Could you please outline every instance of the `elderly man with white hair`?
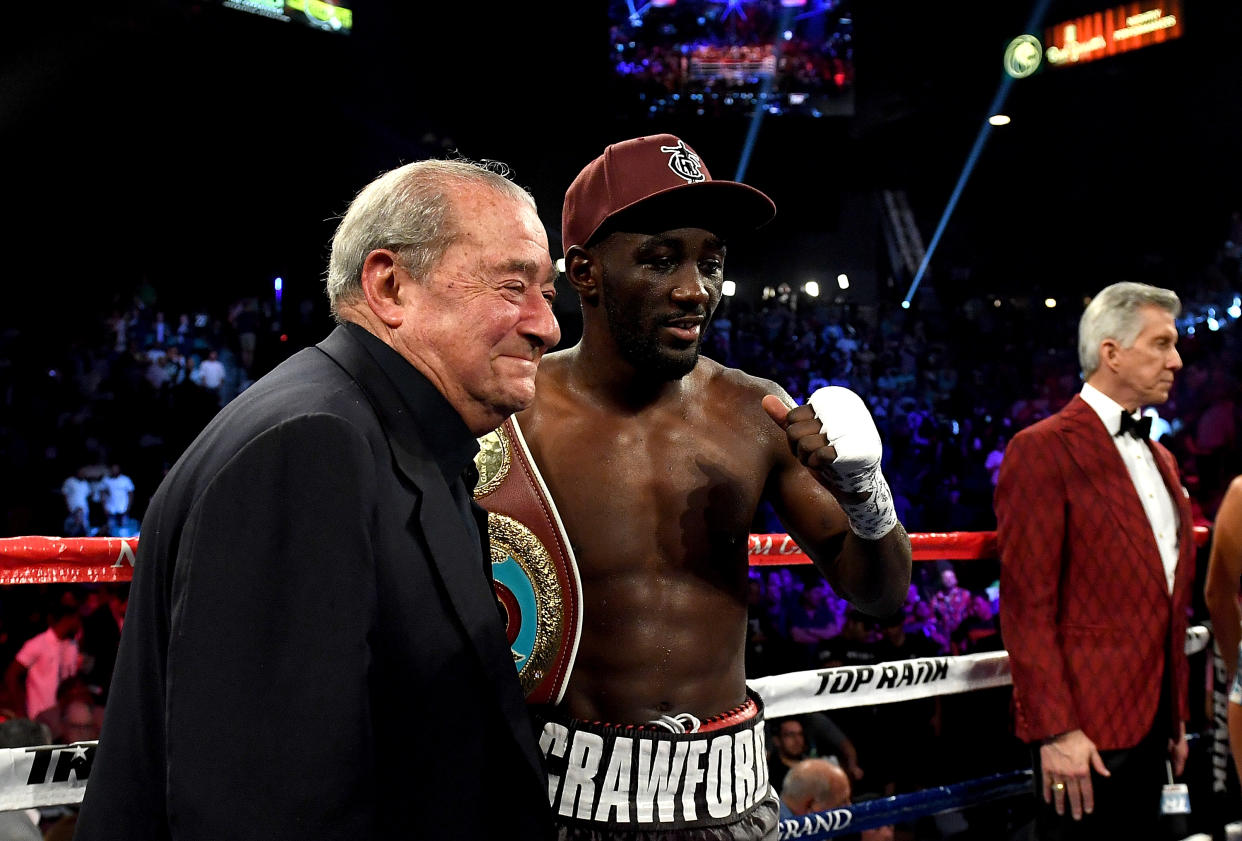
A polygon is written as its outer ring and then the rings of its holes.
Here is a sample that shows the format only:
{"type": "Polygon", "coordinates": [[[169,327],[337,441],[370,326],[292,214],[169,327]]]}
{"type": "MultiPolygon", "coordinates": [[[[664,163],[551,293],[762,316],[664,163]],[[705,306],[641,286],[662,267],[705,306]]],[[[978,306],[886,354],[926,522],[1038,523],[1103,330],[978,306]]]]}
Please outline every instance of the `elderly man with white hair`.
{"type": "Polygon", "coordinates": [[[1139,414],[1144,407],[1165,402],[1182,363],[1177,349],[1179,301],[1174,292],[1138,283],[1118,283],[1103,289],[1088,305],[1080,321],[1078,345],[1084,383],[1081,393],[1056,414],[1014,435],[1002,461],[995,498],[1001,565],[1000,621],[1013,672],[1015,734],[1032,746],[1038,804],[1036,827],[1039,839],[1152,838],[1160,814],[1167,759],[1177,775],[1185,765],[1188,671],[1184,640],[1194,569],[1191,511],[1173,455],[1150,437],[1150,419],[1139,414]]]}

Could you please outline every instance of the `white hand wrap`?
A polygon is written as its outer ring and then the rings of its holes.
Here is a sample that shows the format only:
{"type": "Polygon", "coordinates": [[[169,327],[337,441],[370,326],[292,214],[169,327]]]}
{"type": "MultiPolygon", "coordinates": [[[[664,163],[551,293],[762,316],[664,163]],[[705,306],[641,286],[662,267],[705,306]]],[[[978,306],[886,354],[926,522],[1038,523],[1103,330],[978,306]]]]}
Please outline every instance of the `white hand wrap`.
{"type": "Polygon", "coordinates": [[[859,396],[846,388],[830,386],[816,391],[807,401],[821,423],[823,433],[836,451],[836,459],[822,469],[831,475],[834,484],[844,492],[870,494],[866,501],[854,504],[840,503],[848,518],[852,530],[861,538],[875,540],[885,536],[898,522],[890,489],[880,470],[882,451],[881,439],[868,408],[859,396]]]}

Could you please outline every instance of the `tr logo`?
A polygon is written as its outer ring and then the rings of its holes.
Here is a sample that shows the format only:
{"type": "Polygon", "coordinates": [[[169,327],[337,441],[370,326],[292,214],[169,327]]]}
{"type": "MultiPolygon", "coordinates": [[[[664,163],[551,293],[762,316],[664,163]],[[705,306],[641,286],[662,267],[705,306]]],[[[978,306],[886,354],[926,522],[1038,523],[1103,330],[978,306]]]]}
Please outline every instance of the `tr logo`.
{"type": "Polygon", "coordinates": [[[76,743],[68,746],[43,746],[27,749],[26,753],[33,753],[34,757],[26,785],[35,785],[51,782],[68,782],[71,771],[79,781],[85,781],[89,776],[97,746],[97,741],[76,743]],[[52,765],[53,754],[58,758],[49,781],[47,772],[52,765]]]}
{"type": "Polygon", "coordinates": [[[702,162],[700,157],[692,150],[685,146],[684,141],[678,140],[677,146],[660,146],[661,151],[670,154],[668,165],[673,172],[688,183],[692,183],[705,181],[706,177],[702,170],[702,162]]]}

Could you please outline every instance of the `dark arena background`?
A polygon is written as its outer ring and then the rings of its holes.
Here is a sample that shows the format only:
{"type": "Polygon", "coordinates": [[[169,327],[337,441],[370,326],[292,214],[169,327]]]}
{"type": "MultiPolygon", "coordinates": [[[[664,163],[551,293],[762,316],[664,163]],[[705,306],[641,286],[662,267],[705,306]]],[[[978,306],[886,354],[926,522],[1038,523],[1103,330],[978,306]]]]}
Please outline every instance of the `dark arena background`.
{"type": "MultiPolygon", "coordinates": [[[[707,356],[778,382],[800,401],[823,384],[847,385],[868,400],[886,446],[885,469],[910,533],[992,532],[994,476],[1012,434],[1059,409],[1080,387],[1074,335],[1086,298],[1114,281],[1136,280],[1174,289],[1184,302],[1178,325],[1185,366],[1155,425],[1178,459],[1200,526],[1210,527],[1227,483],[1242,470],[1242,310],[1242,11],[1235,2],[1078,0],[954,3],[931,0],[596,0],[557,4],[272,0],[12,3],[0,32],[0,195],[7,206],[0,333],[0,536],[137,537],[145,507],[168,467],[219,408],[278,362],[330,332],[323,279],[334,223],[358,189],[382,171],[412,160],[456,154],[504,161],[536,198],[555,258],[560,257],[560,205],[571,178],[608,143],[643,134],[674,133],[693,146],[718,178],[739,178],[767,192],[779,207],[775,222],[730,248],[727,277],[733,284],[703,345],[707,356]],[[90,490],[86,522],[66,516],[67,479],[81,476],[90,490]]],[[[855,802],[1027,770],[1031,757],[1012,735],[1009,686],[829,712],[862,770],[855,802]]],[[[1003,650],[995,615],[999,564],[992,549],[916,560],[906,626],[946,658],[1003,650]]],[[[1224,836],[1224,824],[1242,818],[1242,796],[1220,743],[1219,692],[1209,646],[1191,660],[1190,816],[1163,837],[1224,836]]],[[[787,621],[813,590],[845,623],[845,606],[804,566],[755,565],[754,637],[747,655],[752,678],[840,664],[838,646],[793,643],[787,621]]],[[[16,584],[0,592],[0,658],[10,664],[25,640],[45,629],[49,604],[73,601],[90,623],[124,596],[123,584],[16,584]]],[[[1019,839],[1031,815],[1030,797],[1012,796],[894,820],[896,839],[1019,839]]],[[[108,647],[96,648],[78,700],[95,716],[105,701],[108,647]]],[[[556,304],[567,347],[580,335],[578,303],[566,285],[556,304]]],[[[1192,625],[1203,625],[1207,541],[1200,547],[1192,625]]],[[[73,805],[44,807],[43,830],[72,821],[73,805]]],[[[64,709],[47,724],[57,742],[92,736],[58,729],[64,709]]],[[[765,510],[751,529],[761,535],[784,530],[765,510]]],[[[881,631],[865,619],[861,642],[876,647],[881,631]]]]}

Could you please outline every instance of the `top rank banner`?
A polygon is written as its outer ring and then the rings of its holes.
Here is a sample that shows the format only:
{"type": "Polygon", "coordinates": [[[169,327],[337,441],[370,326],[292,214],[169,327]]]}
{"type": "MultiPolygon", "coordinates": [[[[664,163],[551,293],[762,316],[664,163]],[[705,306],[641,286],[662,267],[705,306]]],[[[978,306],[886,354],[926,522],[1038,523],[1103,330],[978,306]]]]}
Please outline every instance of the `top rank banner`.
{"type": "Polygon", "coordinates": [[[769,719],[818,711],[897,702],[1009,685],[1012,681],[1007,651],[956,656],[921,658],[862,666],[848,666],[791,673],[753,679],[747,683],[762,699],[769,719]]]}
{"type": "Polygon", "coordinates": [[[0,749],[0,812],[81,803],[97,747],[97,742],[91,741],[62,745],[41,746],[25,748],[0,749]]]}
{"type": "Polygon", "coordinates": [[[1133,2],[1073,19],[1048,28],[1045,37],[1045,59],[1054,67],[1083,63],[1179,38],[1183,33],[1182,0],[1148,0],[1148,2],[1133,2]]]}

